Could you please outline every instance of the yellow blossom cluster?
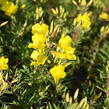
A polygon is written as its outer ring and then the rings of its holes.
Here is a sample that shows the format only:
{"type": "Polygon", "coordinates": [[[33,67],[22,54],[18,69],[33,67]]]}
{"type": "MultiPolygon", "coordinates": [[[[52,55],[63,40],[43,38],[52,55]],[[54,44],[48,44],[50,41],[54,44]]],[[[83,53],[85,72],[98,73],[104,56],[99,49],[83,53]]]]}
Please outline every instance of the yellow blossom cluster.
{"type": "Polygon", "coordinates": [[[7,66],[8,60],[8,58],[6,58],[3,56],[1,57],[0,58],[0,70],[7,70],[8,68],[8,64],[7,66]]]}
{"type": "Polygon", "coordinates": [[[36,23],[36,24],[32,26],[32,35],[33,33],[32,38],[32,43],[31,43],[27,46],[30,48],[34,48],[35,49],[32,53],[30,57],[34,60],[31,64],[31,65],[38,66],[45,63],[45,62],[47,58],[47,56],[45,56],[45,50],[46,42],[47,38],[46,38],[48,31],[48,25],[47,25],[43,23],[36,23]]]}
{"type": "Polygon", "coordinates": [[[78,24],[84,29],[89,29],[91,24],[90,17],[89,18],[90,14],[86,13],[82,14],[78,14],[77,18],[75,18],[73,24],[74,22],[74,25],[78,24]]]}
{"type": "MultiPolygon", "coordinates": [[[[44,54],[46,54],[45,51],[46,43],[48,40],[47,36],[48,34],[48,25],[47,25],[43,23],[36,23],[36,24],[32,26],[32,43],[29,43],[28,47],[31,48],[33,48],[34,49],[30,57],[31,58],[33,59],[33,63],[32,61],[30,65],[35,66],[37,66],[45,64],[45,60],[46,61],[48,57],[44,54]]],[[[75,52],[75,48],[72,48],[71,44],[72,42],[72,38],[70,36],[63,34],[62,35],[60,39],[59,38],[57,49],[59,48],[59,52],[58,50],[56,51],[51,51],[52,48],[48,50],[50,50],[49,52],[61,59],[76,60],[76,57],[74,53],[75,52]]],[[[66,68],[64,68],[65,66],[64,65],[60,63],[60,64],[56,66],[54,64],[54,67],[50,69],[50,72],[52,76],[53,77],[55,82],[57,82],[60,80],[58,79],[65,78],[66,74],[64,70],[66,68]]]]}
{"type": "Polygon", "coordinates": [[[63,33],[62,35],[59,41],[58,40],[58,45],[61,50],[61,52],[59,51],[52,51],[52,54],[57,56],[58,58],[62,58],[70,60],[76,60],[76,57],[74,53],[75,52],[75,48],[72,48],[71,45],[72,40],[70,36],[67,35],[66,37],[63,33]]]}
{"type": "MultiPolygon", "coordinates": [[[[76,60],[76,55],[74,54],[75,50],[75,48],[72,48],[71,45],[72,40],[70,36],[62,34],[62,35],[58,42],[58,46],[60,49],[60,51],[52,51],[51,53],[61,59],[76,60]]],[[[64,78],[65,78],[66,74],[64,71],[64,69],[65,69],[63,65],[56,65],[58,66],[54,66],[54,67],[50,69],[50,72],[53,77],[55,82],[58,82],[59,79],[64,78]]]]}
{"type": "Polygon", "coordinates": [[[8,0],[0,0],[0,8],[3,12],[4,10],[5,15],[10,16],[15,13],[16,13],[18,7],[16,5],[15,6],[13,2],[9,2],[8,0]]]}

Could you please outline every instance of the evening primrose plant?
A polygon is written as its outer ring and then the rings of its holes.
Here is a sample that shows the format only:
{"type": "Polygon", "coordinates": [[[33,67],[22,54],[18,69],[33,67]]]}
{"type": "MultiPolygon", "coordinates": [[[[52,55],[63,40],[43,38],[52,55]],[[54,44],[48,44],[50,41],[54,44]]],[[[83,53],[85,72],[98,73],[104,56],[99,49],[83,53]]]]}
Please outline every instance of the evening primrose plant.
{"type": "Polygon", "coordinates": [[[109,93],[109,74],[108,76],[109,68],[109,11],[109,7],[104,4],[108,0],[0,0],[0,109],[108,109],[109,93]]]}
{"type": "MultiPolygon", "coordinates": [[[[38,23],[32,26],[32,35],[33,33],[32,39],[33,43],[31,43],[27,46],[30,48],[34,48],[35,50],[34,49],[30,57],[34,60],[31,64],[32,65],[37,66],[46,64],[46,59],[47,61],[49,57],[45,55],[45,49],[47,49],[47,44],[46,46],[47,42],[49,45],[50,41],[49,37],[47,37],[48,31],[49,33],[48,27],[49,26],[43,23],[38,23]]],[[[75,60],[76,60],[76,55],[74,54],[75,48],[72,48],[71,45],[72,40],[70,36],[65,36],[63,33],[62,36],[60,38],[56,47],[56,50],[61,49],[58,51],[53,51],[52,52],[50,48],[48,48],[48,52],[49,52],[56,58],[60,58],[59,61],[59,65],[55,66],[54,67],[50,69],[50,72],[53,77],[55,82],[57,82],[60,78],[64,78],[66,75],[66,73],[64,71],[64,65],[60,65],[62,64],[66,64],[62,62],[62,59],[75,60]]],[[[49,60],[50,62],[50,59],[49,60]]]]}

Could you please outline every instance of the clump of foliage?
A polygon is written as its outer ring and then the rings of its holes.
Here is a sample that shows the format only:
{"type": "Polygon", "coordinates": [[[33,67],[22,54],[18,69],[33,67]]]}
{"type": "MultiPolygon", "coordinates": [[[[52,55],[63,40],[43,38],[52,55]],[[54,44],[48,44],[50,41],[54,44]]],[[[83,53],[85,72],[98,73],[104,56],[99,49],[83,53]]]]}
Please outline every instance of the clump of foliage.
{"type": "Polygon", "coordinates": [[[109,54],[109,14],[109,10],[107,6],[107,0],[59,0],[55,1],[47,0],[0,0],[0,108],[3,109],[63,109],[104,109],[108,109],[109,105],[109,54]]]}

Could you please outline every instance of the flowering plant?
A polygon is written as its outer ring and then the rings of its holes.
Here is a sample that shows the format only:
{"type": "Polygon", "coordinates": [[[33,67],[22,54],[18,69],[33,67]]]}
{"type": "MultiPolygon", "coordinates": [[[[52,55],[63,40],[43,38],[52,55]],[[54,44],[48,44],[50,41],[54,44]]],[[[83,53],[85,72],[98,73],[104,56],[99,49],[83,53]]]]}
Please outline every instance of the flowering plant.
{"type": "Polygon", "coordinates": [[[47,0],[0,0],[0,109],[63,109],[100,109],[98,108],[108,109],[109,105],[109,36],[109,11],[108,0],[61,0],[55,1],[47,0]]]}

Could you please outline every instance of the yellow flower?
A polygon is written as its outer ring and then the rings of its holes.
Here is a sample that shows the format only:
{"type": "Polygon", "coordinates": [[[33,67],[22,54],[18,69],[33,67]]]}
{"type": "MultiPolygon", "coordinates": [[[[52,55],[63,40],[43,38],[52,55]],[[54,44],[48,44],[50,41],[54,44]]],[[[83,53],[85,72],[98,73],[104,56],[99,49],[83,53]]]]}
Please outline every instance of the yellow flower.
{"type": "Polygon", "coordinates": [[[38,57],[37,55],[37,60],[32,62],[30,65],[33,66],[38,66],[42,64],[44,64],[48,57],[43,55],[39,55],[38,57]]]}
{"type": "Polygon", "coordinates": [[[76,56],[74,54],[75,48],[72,48],[71,46],[72,38],[71,40],[70,36],[67,35],[66,37],[63,33],[58,43],[58,45],[63,52],[62,53],[57,51],[53,51],[51,52],[52,54],[57,56],[58,58],[62,58],[70,60],[76,60],[76,56]]]}
{"type": "Polygon", "coordinates": [[[65,58],[65,54],[57,51],[53,51],[51,52],[54,56],[55,55],[59,58],[65,58]]]}
{"type": "Polygon", "coordinates": [[[72,49],[71,45],[72,39],[71,40],[70,36],[67,35],[66,37],[63,33],[58,43],[58,45],[62,50],[66,51],[67,50],[71,50],[72,49]]]}
{"type": "Polygon", "coordinates": [[[66,74],[64,71],[64,66],[62,65],[57,65],[59,66],[54,66],[54,67],[50,69],[50,72],[53,77],[55,82],[58,82],[59,79],[64,78],[65,78],[66,74]]]}
{"type": "Polygon", "coordinates": [[[75,50],[75,48],[69,47],[69,49],[64,51],[66,54],[74,54],[75,50]]]}
{"type": "Polygon", "coordinates": [[[109,15],[107,13],[103,12],[99,15],[99,18],[103,19],[107,21],[109,21],[109,15]]]}
{"type": "Polygon", "coordinates": [[[36,60],[32,62],[31,65],[37,66],[43,64],[44,64],[48,57],[46,56],[44,56],[44,51],[40,50],[38,50],[40,51],[34,50],[31,55],[30,57],[34,60],[36,60]]]}
{"type": "Polygon", "coordinates": [[[72,54],[70,54],[66,53],[65,55],[66,57],[64,58],[71,60],[76,60],[77,59],[76,55],[72,54]]]}
{"type": "Polygon", "coordinates": [[[6,3],[1,6],[1,10],[5,12],[6,15],[10,16],[12,14],[16,13],[17,9],[17,5],[16,7],[13,2],[9,2],[7,1],[6,3]]]}
{"type": "Polygon", "coordinates": [[[88,29],[89,29],[91,24],[91,23],[90,19],[89,14],[85,13],[82,15],[83,14],[78,14],[77,18],[74,19],[74,25],[77,23],[81,25],[83,27],[81,28],[88,29]]]}
{"type": "Polygon", "coordinates": [[[8,68],[8,64],[7,66],[8,60],[8,58],[4,58],[4,56],[3,56],[1,57],[0,58],[0,70],[7,70],[8,68]]]}
{"type": "Polygon", "coordinates": [[[8,0],[0,0],[0,5],[1,5],[5,4],[8,0]]]}
{"type": "Polygon", "coordinates": [[[26,4],[22,4],[20,8],[23,9],[26,7],[26,4]]]}
{"type": "Polygon", "coordinates": [[[76,55],[68,53],[63,53],[55,51],[50,52],[54,55],[55,55],[59,58],[61,58],[71,60],[76,60],[76,55]]]}
{"type": "Polygon", "coordinates": [[[36,33],[32,36],[32,41],[35,42],[38,40],[39,41],[45,42],[46,41],[46,37],[42,34],[36,33]]]}
{"type": "Polygon", "coordinates": [[[37,60],[37,58],[39,54],[40,53],[36,50],[34,50],[31,55],[30,57],[34,60],[37,60]]]}
{"type": "Polygon", "coordinates": [[[45,47],[46,37],[42,34],[35,33],[32,37],[32,39],[33,43],[31,43],[27,46],[30,48],[34,48],[43,49],[45,47]]]}
{"type": "Polygon", "coordinates": [[[44,50],[37,50],[39,51],[35,50],[34,50],[31,55],[30,57],[34,60],[37,60],[37,58],[40,54],[40,56],[44,55],[44,50]]]}
{"type": "Polygon", "coordinates": [[[43,23],[38,23],[32,26],[32,34],[38,33],[41,34],[46,35],[48,31],[48,25],[47,25],[43,23]]]}

